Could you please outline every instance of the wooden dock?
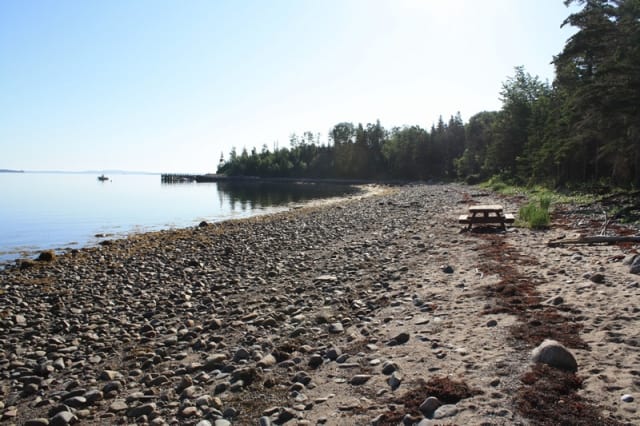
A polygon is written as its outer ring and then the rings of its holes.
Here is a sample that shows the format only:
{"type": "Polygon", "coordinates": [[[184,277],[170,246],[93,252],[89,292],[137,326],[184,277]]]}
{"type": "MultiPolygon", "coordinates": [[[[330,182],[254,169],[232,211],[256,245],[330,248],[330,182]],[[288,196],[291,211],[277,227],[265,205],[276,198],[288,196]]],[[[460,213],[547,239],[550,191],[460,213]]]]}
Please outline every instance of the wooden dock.
{"type": "Polygon", "coordinates": [[[161,174],[161,183],[180,183],[195,182],[197,175],[189,174],[161,174]]]}

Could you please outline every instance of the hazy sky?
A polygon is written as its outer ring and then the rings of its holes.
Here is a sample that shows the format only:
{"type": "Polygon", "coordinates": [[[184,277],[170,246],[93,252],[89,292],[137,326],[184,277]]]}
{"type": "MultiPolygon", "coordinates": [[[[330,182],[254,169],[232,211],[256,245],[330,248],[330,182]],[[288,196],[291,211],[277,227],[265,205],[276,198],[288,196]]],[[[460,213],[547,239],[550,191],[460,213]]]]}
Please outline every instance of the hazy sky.
{"type": "Polygon", "coordinates": [[[446,120],[459,110],[465,122],[476,112],[500,109],[499,90],[515,66],[523,65],[530,74],[553,80],[552,55],[559,53],[573,30],[559,27],[569,12],[561,0],[209,0],[111,0],[107,1],[65,0],[0,0],[0,168],[35,170],[72,170],[119,169],[164,172],[214,172],[222,152],[226,157],[232,147],[288,146],[290,133],[321,132],[323,141],[334,124],[344,121],[368,123],[379,119],[385,128],[415,124],[428,128],[442,115],[446,120]]]}

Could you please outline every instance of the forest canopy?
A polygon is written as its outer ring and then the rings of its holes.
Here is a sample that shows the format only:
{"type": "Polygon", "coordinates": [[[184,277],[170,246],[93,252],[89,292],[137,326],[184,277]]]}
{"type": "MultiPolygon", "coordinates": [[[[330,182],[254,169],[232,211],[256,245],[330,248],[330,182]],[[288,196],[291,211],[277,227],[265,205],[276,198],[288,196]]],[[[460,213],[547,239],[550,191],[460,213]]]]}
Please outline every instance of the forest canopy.
{"type": "Polygon", "coordinates": [[[505,81],[499,94],[502,105],[500,111],[480,111],[464,123],[459,113],[445,121],[442,117],[428,130],[415,125],[385,129],[379,121],[365,125],[346,122],[338,123],[330,130],[328,143],[321,143],[319,135],[306,132],[301,136],[291,135],[289,147],[270,150],[264,145],[261,151],[244,149],[238,154],[234,148],[225,162],[221,157],[218,173],[234,176],[423,180],[434,179],[460,179],[473,183],[497,176],[515,183],[561,186],[588,182],[632,187],[640,187],[640,0],[567,0],[564,5],[579,4],[579,11],[568,16],[562,25],[575,27],[576,31],[566,42],[563,50],[551,59],[556,75],[551,84],[527,73],[524,66],[515,67],[514,74],[505,81]]]}

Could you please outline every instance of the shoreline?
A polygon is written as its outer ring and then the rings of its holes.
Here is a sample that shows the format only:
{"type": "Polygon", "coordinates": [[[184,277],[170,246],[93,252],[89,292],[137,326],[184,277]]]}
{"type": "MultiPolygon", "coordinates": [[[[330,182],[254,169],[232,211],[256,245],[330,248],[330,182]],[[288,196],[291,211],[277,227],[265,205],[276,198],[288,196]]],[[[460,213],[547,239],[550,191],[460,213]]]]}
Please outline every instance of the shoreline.
{"type": "Polygon", "coordinates": [[[408,185],[363,196],[289,209],[284,212],[184,229],[135,235],[20,269],[1,270],[0,412],[4,420],[18,424],[38,418],[53,419],[61,406],[82,424],[142,423],[195,425],[225,419],[235,424],[294,424],[390,424],[406,415],[419,424],[529,424],[513,398],[523,390],[522,376],[529,371],[531,343],[513,339],[513,327],[537,327],[510,312],[497,310],[503,300],[488,293],[510,274],[535,283],[537,303],[580,325],[579,334],[589,349],[572,348],[584,386],[576,393],[599,408],[602,418],[621,424],[638,424],[637,401],[621,402],[621,396],[638,394],[636,362],[640,361],[640,345],[636,346],[640,298],[620,257],[636,250],[635,245],[548,248],[545,242],[573,229],[574,218],[557,219],[548,232],[513,228],[505,233],[462,233],[456,217],[472,202],[504,204],[506,212],[516,212],[521,199],[501,197],[461,185],[408,185]],[[421,404],[439,384],[464,383],[470,390],[461,400],[447,402],[429,416],[416,412],[409,395],[421,404]],[[590,279],[595,272],[605,276],[600,284],[590,279]]]}
{"type": "MultiPolygon", "coordinates": [[[[75,241],[68,242],[64,246],[35,248],[20,247],[12,250],[0,251],[0,270],[14,266],[23,261],[35,260],[41,252],[53,251],[57,255],[98,246],[106,241],[129,238],[130,236],[164,231],[172,231],[191,228],[198,225],[175,227],[154,226],[150,227],[137,225],[129,231],[92,235],[87,237],[82,244],[75,241]],[[2,261],[1,257],[7,258],[2,261]]],[[[319,206],[347,200],[353,197],[359,198],[381,193],[378,188],[389,186],[385,184],[367,183],[365,184],[354,184],[349,186],[357,189],[357,193],[341,196],[331,197],[303,202],[291,202],[285,205],[268,207],[249,216],[237,218],[229,218],[214,222],[207,222],[210,224],[236,220],[244,220],[259,216],[275,214],[284,211],[312,206],[319,206]]]]}

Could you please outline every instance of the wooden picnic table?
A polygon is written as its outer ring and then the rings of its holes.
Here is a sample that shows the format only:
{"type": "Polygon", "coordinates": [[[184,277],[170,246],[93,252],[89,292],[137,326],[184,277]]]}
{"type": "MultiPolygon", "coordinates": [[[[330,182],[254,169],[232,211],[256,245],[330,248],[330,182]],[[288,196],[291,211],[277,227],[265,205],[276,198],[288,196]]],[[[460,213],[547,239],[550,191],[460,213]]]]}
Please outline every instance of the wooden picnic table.
{"type": "Polygon", "coordinates": [[[515,219],[512,214],[504,214],[503,210],[503,206],[495,204],[490,205],[473,205],[468,208],[469,214],[459,216],[459,223],[468,224],[467,230],[471,230],[474,224],[498,224],[504,229],[506,229],[506,223],[513,223],[515,219]]]}

